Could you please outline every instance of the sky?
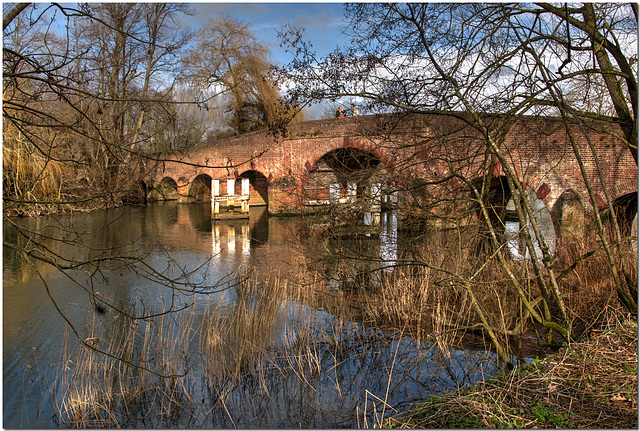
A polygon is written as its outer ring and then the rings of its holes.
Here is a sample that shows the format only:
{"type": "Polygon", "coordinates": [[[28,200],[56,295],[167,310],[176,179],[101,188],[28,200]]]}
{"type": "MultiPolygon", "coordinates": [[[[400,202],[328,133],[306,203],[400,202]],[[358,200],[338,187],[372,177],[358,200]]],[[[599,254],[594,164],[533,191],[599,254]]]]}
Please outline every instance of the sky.
{"type": "MultiPolygon", "coordinates": [[[[319,55],[330,53],[345,40],[341,33],[341,27],[345,27],[344,12],[344,3],[332,2],[265,3],[261,2],[241,3],[215,2],[217,3],[202,2],[204,3],[191,3],[198,12],[196,16],[188,17],[190,25],[195,29],[206,24],[210,18],[227,14],[246,24],[250,24],[251,31],[260,39],[267,43],[272,53],[272,61],[279,65],[284,65],[293,59],[292,55],[279,46],[277,34],[286,23],[296,28],[304,28],[304,40],[310,42],[319,55]]],[[[324,104],[315,104],[306,108],[307,119],[319,119],[325,112],[324,104]]]]}
{"type": "Polygon", "coordinates": [[[221,15],[227,14],[232,16],[241,22],[250,24],[252,32],[260,39],[268,43],[273,55],[273,60],[282,66],[293,58],[281,48],[276,34],[286,23],[297,28],[305,28],[305,39],[311,42],[316,50],[320,53],[328,53],[343,42],[339,28],[345,25],[343,14],[344,10],[343,3],[333,2],[319,2],[271,3],[256,2],[250,3],[237,3],[217,2],[215,3],[191,3],[198,12],[197,16],[189,17],[189,23],[195,28],[205,25],[210,18],[221,15]]]}
{"type": "MultiPolygon", "coordinates": [[[[272,54],[271,61],[277,65],[285,65],[293,59],[292,55],[279,46],[277,34],[284,25],[288,24],[295,28],[304,28],[303,36],[305,41],[310,42],[320,57],[332,51],[338,46],[342,46],[346,39],[341,33],[341,28],[347,24],[344,18],[344,3],[338,2],[307,2],[267,3],[258,1],[241,3],[227,2],[223,1],[217,2],[188,2],[198,14],[191,16],[181,16],[181,20],[195,30],[205,25],[209,19],[224,15],[229,15],[244,24],[249,24],[251,30],[256,37],[266,43],[272,54]]],[[[317,105],[307,110],[308,119],[318,118],[323,112],[323,106],[317,105]]],[[[35,0],[43,6],[50,2],[35,0]]]]}
{"type": "MultiPolygon", "coordinates": [[[[249,24],[252,31],[257,37],[267,43],[273,55],[272,60],[280,65],[288,63],[292,58],[284,49],[279,47],[279,41],[276,34],[286,23],[296,28],[304,28],[305,40],[311,42],[316,50],[321,54],[329,53],[345,39],[341,35],[340,27],[345,25],[344,16],[344,3],[338,2],[305,2],[267,3],[259,1],[240,3],[222,1],[216,2],[188,2],[198,13],[194,16],[182,17],[184,23],[196,29],[206,24],[210,18],[214,18],[221,15],[229,15],[245,24],[249,24]]],[[[47,1],[35,0],[43,6],[50,3],[47,1]]],[[[115,0],[105,0],[110,3],[115,0]]],[[[72,2],[65,5],[74,5],[72,2]]]]}

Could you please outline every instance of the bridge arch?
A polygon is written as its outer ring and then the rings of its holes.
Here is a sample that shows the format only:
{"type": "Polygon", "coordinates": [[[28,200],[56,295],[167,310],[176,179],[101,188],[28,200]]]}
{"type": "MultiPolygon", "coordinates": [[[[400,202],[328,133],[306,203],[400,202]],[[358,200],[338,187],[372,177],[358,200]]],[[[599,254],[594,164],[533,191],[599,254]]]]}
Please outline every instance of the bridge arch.
{"type": "MultiPolygon", "coordinates": [[[[512,192],[508,185],[507,176],[499,175],[495,175],[487,178],[481,177],[475,179],[470,182],[469,188],[473,187],[481,193],[483,188],[484,182],[488,180],[487,189],[487,193],[483,197],[483,201],[489,211],[489,215],[494,223],[504,221],[507,216],[507,208],[510,203],[513,204],[512,196],[512,192]]],[[[478,213],[478,217],[481,217],[479,203],[476,201],[473,205],[478,213]]],[[[472,201],[476,199],[470,189],[472,201]]],[[[509,218],[515,217],[510,211],[509,218]]]]}
{"type": "MultiPolygon", "coordinates": [[[[269,183],[267,177],[262,173],[256,170],[251,169],[242,173],[238,178],[247,178],[250,180],[249,201],[249,206],[268,206],[269,199],[268,194],[269,183]]],[[[236,188],[236,194],[241,194],[241,182],[237,181],[235,186],[236,188]]]]}
{"type": "MultiPolygon", "coordinates": [[[[518,259],[528,258],[529,254],[521,234],[523,228],[517,215],[513,193],[508,184],[506,176],[501,175],[488,178],[488,191],[483,198],[493,226],[504,233],[508,247],[512,255],[518,259]]],[[[554,254],[557,241],[556,226],[544,200],[546,193],[541,196],[539,189],[535,193],[533,188],[524,183],[526,197],[546,246],[550,254],[554,254]]],[[[540,245],[535,237],[531,221],[527,219],[526,226],[530,233],[538,257],[542,258],[542,251],[540,245]]],[[[479,190],[486,178],[477,178],[470,183],[479,190]]]]}
{"type": "Polygon", "coordinates": [[[372,144],[368,145],[361,139],[353,139],[349,140],[345,138],[344,145],[338,145],[320,146],[320,148],[316,148],[307,159],[305,164],[306,174],[308,174],[311,169],[316,166],[319,161],[324,158],[333,153],[339,152],[357,154],[366,154],[375,159],[384,166],[389,173],[393,173],[393,166],[388,159],[388,155],[380,148],[372,144]]]}
{"type": "Polygon", "coordinates": [[[166,176],[159,181],[151,179],[146,183],[146,193],[148,201],[157,201],[176,200],[179,198],[177,182],[173,178],[166,176]]]}
{"type": "Polygon", "coordinates": [[[638,191],[625,194],[618,197],[613,200],[612,204],[622,236],[628,236],[632,234],[632,224],[638,213],[638,191]]]}
{"type": "Polygon", "coordinates": [[[560,238],[574,237],[583,231],[585,220],[585,206],[584,199],[576,189],[571,188],[563,191],[555,201],[551,210],[552,219],[557,233],[560,238]]]}
{"type": "Polygon", "coordinates": [[[210,175],[204,174],[198,174],[191,183],[188,194],[191,199],[196,202],[205,202],[211,200],[211,187],[212,179],[210,175]]]}
{"type": "Polygon", "coordinates": [[[377,155],[370,151],[355,147],[341,147],[332,149],[316,158],[313,163],[307,162],[305,166],[305,175],[303,181],[303,199],[306,204],[316,204],[329,203],[333,199],[339,202],[346,200],[351,196],[357,199],[366,195],[372,180],[382,181],[388,180],[390,175],[386,165],[377,155]]]}
{"type": "Polygon", "coordinates": [[[160,184],[161,184],[166,187],[172,189],[177,190],[177,182],[172,178],[167,176],[163,178],[162,178],[160,182],[160,184]]]}
{"type": "Polygon", "coordinates": [[[178,200],[178,184],[173,178],[169,177],[164,177],[160,182],[160,190],[165,200],[178,200]]]}

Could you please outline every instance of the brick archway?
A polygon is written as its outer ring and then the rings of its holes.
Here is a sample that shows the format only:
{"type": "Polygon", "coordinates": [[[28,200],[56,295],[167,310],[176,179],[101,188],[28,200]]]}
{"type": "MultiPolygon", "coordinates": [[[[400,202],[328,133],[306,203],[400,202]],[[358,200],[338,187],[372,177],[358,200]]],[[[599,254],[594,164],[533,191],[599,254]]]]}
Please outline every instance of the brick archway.
{"type": "Polygon", "coordinates": [[[211,177],[206,174],[198,174],[191,183],[188,194],[191,199],[196,202],[202,202],[211,201],[211,177]]]}
{"type": "MultiPolygon", "coordinates": [[[[217,179],[237,176],[240,172],[253,171],[262,173],[268,180],[269,212],[273,214],[300,212],[304,206],[299,194],[308,175],[322,157],[329,152],[341,148],[354,148],[372,154],[382,162],[396,185],[418,180],[438,181],[454,172],[460,176],[476,177],[488,173],[486,169],[494,170],[500,175],[500,166],[483,166],[484,145],[480,136],[462,120],[443,114],[404,116],[389,114],[311,121],[288,126],[285,135],[276,137],[268,132],[256,132],[220,140],[207,147],[203,146],[179,158],[158,163],[153,179],[159,181],[164,177],[177,178],[179,197],[187,196],[192,180],[201,173],[217,179]]],[[[573,189],[588,203],[588,194],[574,155],[570,148],[566,129],[556,118],[522,117],[505,135],[501,146],[513,171],[545,204],[547,208],[552,208],[565,190],[573,189]]],[[[610,173],[602,183],[594,170],[588,170],[589,179],[599,196],[617,196],[637,190],[637,166],[628,149],[616,136],[614,124],[599,124],[603,131],[575,129],[573,136],[586,163],[593,165],[587,139],[598,140],[597,154],[601,170],[610,173]]]]}
{"type": "MultiPolygon", "coordinates": [[[[249,178],[250,182],[249,199],[249,206],[268,206],[269,202],[269,182],[267,177],[261,172],[254,170],[247,170],[238,176],[238,178],[249,178]]],[[[239,180],[236,184],[236,194],[241,194],[240,186],[241,187],[239,180]]]]}
{"type": "Polygon", "coordinates": [[[333,198],[338,202],[361,198],[369,193],[371,181],[381,181],[389,178],[389,173],[387,167],[382,160],[372,152],[356,147],[349,146],[331,149],[315,159],[314,164],[306,162],[304,174],[301,180],[302,198],[305,205],[315,205],[330,202],[333,198]]]}

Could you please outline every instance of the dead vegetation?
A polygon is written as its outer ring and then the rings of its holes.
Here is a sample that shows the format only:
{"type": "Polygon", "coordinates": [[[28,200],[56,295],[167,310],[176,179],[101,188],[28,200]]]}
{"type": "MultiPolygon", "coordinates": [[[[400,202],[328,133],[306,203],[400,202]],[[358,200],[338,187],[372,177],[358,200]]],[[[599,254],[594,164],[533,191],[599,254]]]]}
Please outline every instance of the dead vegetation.
{"type": "Polygon", "coordinates": [[[638,350],[637,321],[609,309],[605,327],[601,330],[591,332],[589,337],[583,341],[570,344],[542,360],[536,360],[525,366],[501,374],[490,380],[473,387],[433,397],[404,415],[388,420],[386,426],[392,428],[597,428],[601,429],[620,428],[638,429],[638,350]]]}

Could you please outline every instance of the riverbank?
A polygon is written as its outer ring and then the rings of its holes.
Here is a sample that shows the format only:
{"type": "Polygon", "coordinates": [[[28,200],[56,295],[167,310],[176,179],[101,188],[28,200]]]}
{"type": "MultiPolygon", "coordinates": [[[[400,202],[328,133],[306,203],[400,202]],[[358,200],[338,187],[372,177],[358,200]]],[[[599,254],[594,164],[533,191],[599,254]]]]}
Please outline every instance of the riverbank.
{"type": "Polygon", "coordinates": [[[504,372],[485,382],[472,387],[429,398],[425,403],[417,405],[410,412],[387,421],[384,427],[395,428],[556,428],[638,429],[638,320],[616,316],[609,319],[608,324],[600,331],[592,331],[587,340],[574,343],[545,358],[508,372],[504,372]]]}

